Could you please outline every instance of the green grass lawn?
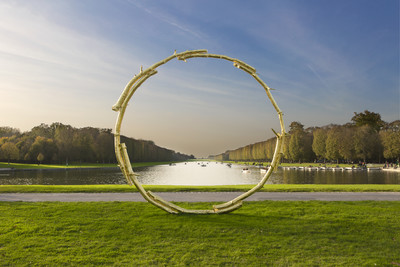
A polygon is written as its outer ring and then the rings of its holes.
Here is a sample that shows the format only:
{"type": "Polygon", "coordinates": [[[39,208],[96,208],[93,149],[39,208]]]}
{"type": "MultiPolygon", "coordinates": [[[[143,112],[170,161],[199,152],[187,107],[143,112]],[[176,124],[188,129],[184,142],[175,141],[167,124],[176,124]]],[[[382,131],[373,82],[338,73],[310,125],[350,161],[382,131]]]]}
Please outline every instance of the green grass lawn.
{"type": "MultiPolygon", "coordinates": [[[[77,203],[44,202],[40,203],[8,202],[0,203],[0,266],[96,266],[100,265],[127,266],[336,266],[397,266],[400,262],[400,202],[320,202],[316,201],[298,202],[286,202],[264,201],[247,203],[244,207],[230,214],[214,215],[172,215],[158,209],[148,203],[117,202],[77,203]]],[[[180,204],[195,209],[204,208],[210,204],[190,203],[180,204]]]]}

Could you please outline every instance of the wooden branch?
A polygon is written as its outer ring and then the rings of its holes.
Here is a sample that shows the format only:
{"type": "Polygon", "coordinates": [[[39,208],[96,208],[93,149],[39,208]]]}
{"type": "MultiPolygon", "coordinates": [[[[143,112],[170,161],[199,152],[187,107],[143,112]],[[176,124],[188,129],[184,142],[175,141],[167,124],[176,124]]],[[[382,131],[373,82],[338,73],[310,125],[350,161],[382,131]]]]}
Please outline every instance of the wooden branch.
{"type": "Polygon", "coordinates": [[[240,60],[223,55],[213,54],[209,54],[207,50],[203,49],[201,50],[191,50],[178,53],[174,52],[174,54],[154,64],[145,70],[141,67],[139,74],[135,75],[128,83],[122,93],[117,102],[112,109],[118,113],[115,129],[114,137],[116,158],[123,173],[129,185],[135,185],[142,196],[150,203],[170,213],[177,214],[181,213],[198,214],[204,214],[227,213],[242,207],[242,201],[262,188],[272,173],[278,167],[283,150],[283,145],[286,134],[283,119],[283,114],[274,99],[270,91],[272,90],[257,76],[255,68],[240,60]],[[210,210],[192,210],[183,208],[163,199],[150,191],[146,191],[138,180],[132,168],[125,144],[120,144],[120,131],[126,108],[132,96],[141,85],[149,78],[157,73],[157,68],[175,58],[186,62],[187,59],[200,57],[221,59],[233,62],[233,66],[239,68],[252,76],[265,90],[269,99],[277,112],[280,123],[281,133],[277,133],[274,129],[273,131],[277,137],[275,150],[270,168],[258,184],[253,188],[232,200],[219,205],[214,205],[210,210]]]}

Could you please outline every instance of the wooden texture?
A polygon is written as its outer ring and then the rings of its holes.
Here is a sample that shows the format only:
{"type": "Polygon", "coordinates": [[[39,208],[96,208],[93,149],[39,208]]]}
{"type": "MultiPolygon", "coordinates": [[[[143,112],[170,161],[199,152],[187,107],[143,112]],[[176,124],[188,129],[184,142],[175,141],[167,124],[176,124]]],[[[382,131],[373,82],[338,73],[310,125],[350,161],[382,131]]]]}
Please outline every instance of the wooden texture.
{"type": "Polygon", "coordinates": [[[183,213],[198,214],[205,214],[226,213],[241,208],[243,200],[262,188],[272,173],[278,167],[283,150],[283,144],[286,134],[283,119],[283,113],[279,108],[270,91],[273,90],[267,84],[258,77],[256,73],[256,69],[240,60],[223,55],[213,54],[209,54],[207,50],[191,50],[179,53],[174,52],[174,54],[158,62],[144,70],[141,68],[140,72],[129,81],[117,102],[112,109],[118,113],[114,136],[115,142],[115,153],[121,169],[129,185],[135,185],[142,196],[150,203],[170,213],[177,214],[183,213]],[[273,131],[277,137],[277,140],[274,155],[270,167],[264,176],[256,186],[232,200],[219,205],[214,205],[211,209],[205,210],[188,210],[163,199],[150,191],[146,191],[136,177],[131,165],[125,144],[120,142],[120,131],[127,105],[135,91],[149,78],[157,73],[157,68],[175,58],[186,62],[190,58],[200,58],[213,58],[225,60],[233,62],[233,66],[244,71],[253,77],[265,90],[269,99],[276,111],[280,122],[281,132],[277,133],[274,129],[273,131]]]}

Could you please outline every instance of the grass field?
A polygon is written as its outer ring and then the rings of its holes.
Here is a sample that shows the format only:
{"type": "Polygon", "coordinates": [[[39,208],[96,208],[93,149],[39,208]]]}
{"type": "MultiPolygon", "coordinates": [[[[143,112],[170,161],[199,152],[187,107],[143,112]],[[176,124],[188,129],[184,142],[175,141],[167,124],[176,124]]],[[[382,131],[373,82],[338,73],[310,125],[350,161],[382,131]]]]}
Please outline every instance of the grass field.
{"type": "MultiPolygon", "coordinates": [[[[396,266],[400,264],[400,202],[283,202],[265,201],[247,203],[242,209],[226,215],[170,215],[146,203],[116,202],[82,203],[58,203],[54,202],[40,203],[0,203],[0,266],[96,266],[100,265],[125,266],[296,266],[396,266]]],[[[193,203],[182,203],[188,207],[201,209],[205,204],[193,203]]]]}

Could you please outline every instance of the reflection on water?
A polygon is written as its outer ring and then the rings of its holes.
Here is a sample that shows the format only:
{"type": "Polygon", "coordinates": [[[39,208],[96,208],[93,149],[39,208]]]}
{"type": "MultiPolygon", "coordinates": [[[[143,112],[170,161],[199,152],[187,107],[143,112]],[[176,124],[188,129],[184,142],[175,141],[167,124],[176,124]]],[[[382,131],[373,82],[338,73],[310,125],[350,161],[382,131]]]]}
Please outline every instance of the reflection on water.
{"type": "MultiPolygon", "coordinates": [[[[258,183],[265,174],[260,172],[259,168],[247,166],[250,172],[242,172],[244,166],[234,165],[230,167],[225,164],[211,162],[203,164],[195,162],[189,162],[187,163],[179,163],[173,166],[163,165],[148,167],[135,168],[139,181],[144,184],[161,185],[221,185],[254,184],[258,183]]],[[[63,171],[51,170],[4,172],[0,172],[0,184],[6,185],[25,184],[58,185],[112,184],[126,184],[126,180],[119,169],[82,169],[63,171]]],[[[266,184],[400,184],[400,173],[379,171],[318,171],[278,169],[278,171],[272,174],[266,184]]]]}
{"type": "Polygon", "coordinates": [[[0,172],[0,184],[3,185],[23,185],[21,184],[30,185],[76,185],[99,184],[124,184],[126,180],[119,169],[115,168],[111,169],[90,169],[66,170],[40,170],[30,171],[0,172]]]}
{"type": "Polygon", "coordinates": [[[172,166],[164,165],[138,169],[137,172],[139,175],[139,181],[144,184],[161,185],[223,185],[246,184],[257,184],[263,176],[257,168],[255,168],[249,172],[242,172],[243,166],[237,165],[233,165],[230,167],[225,164],[212,162],[206,163],[189,162],[187,163],[180,163],[172,166]]]}
{"type": "Polygon", "coordinates": [[[277,182],[275,182],[275,177],[269,181],[270,183],[285,184],[400,184],[400,173],[382,171],[378,170],[368,171],[364,170],[358,171],[333,171],[329,170],[319,171],[314,170],[310,171],[306,170],[288,170],[284,169],[277,178],[277,182]]]}

